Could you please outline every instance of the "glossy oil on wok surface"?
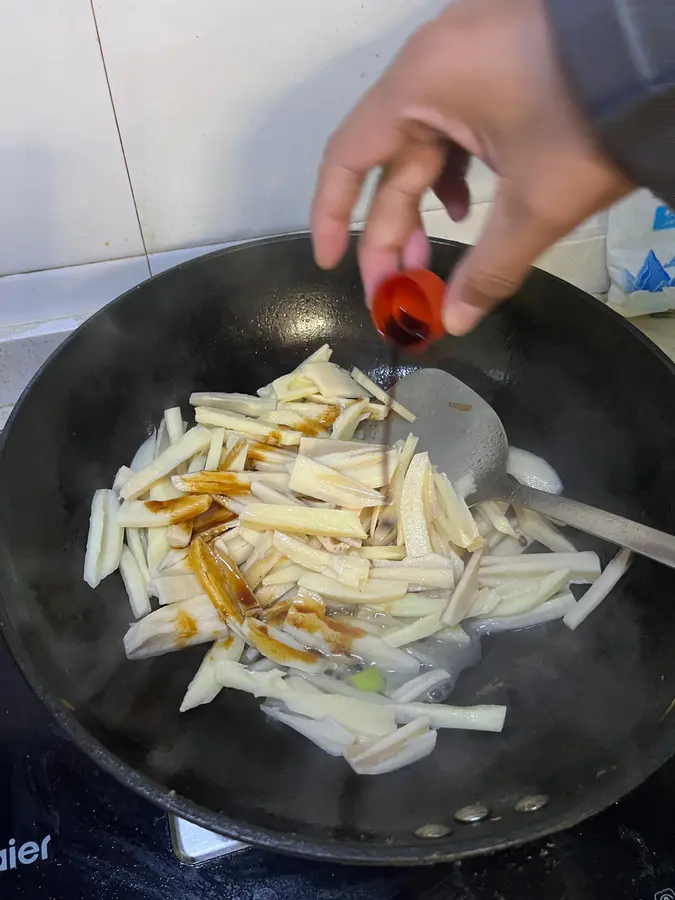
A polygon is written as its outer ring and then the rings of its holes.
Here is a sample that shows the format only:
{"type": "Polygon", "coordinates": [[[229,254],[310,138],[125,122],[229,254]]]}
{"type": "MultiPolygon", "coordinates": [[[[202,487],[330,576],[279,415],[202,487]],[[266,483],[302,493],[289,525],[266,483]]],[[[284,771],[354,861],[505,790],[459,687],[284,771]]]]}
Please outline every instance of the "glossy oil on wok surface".
{"type": "MultiPolygon", "coordinates": [[[[94,593],[81,579],[91,494],[96,487],[109,486],[119,465],[128,461],[165,408],[180,404],[187,416],[190,391],[207,389],[250,392],[291,369],[325,340],[335,348],[335,362],[359,366],[385,385],[390,377],[389,350],[374,331],[364,306],[353,253],[333,274],[315,270],[307,236],[295,236],[224,251],[181,266],[137,287],[88,321],[48,362],[18,406],[5,433],[0,462],[0,615],[8,643],[33,686],[74,739],[101,764],[153,800],[210,828],[275,849],[347,861],[422,863],[504,846],[573,824],[632,789],[675,749],[675,714],[665,715],[675,692],[675,572],[639,558],[609,600],[574,633],[560,623],[483,639],[483,662],[462,674],[453,703],[507,703],[506,727],[502,735],[441,730],[435,754],[407,769],[379,777],[358,777],[342,760],[328,757],[296,733],[267,721],[253,697],[224,690],[213,703],[180,715],[179,702],[206,649],[201,647],[143,661],[127,662],[121,643],[131,614],[119,575],[106,579],[94,593]],[[491,819],[470,827],[453,822],[454,811],[478,800],[493,810],[491,819]],[[535,814],[516,813],[512,806],[522,795],[548,794],[548,806],[535,814]],[[453,834],[433,842],[415,837],[415,830],[428,823],[453,826],[453,834]]],[[[520,294],[465,340],[446,340],[423,356],[402,357],[398,375],[422,364],[445,368],[479,392],[500,414],[512,443],[544,456],[561,474],[567,495],[666,530],[675,531],[675,378],[671,364],[636,332],[578,289],[537,271],[520,294]]],[[[434,246],[434,269],[448,272],[462,248],[438,241],[434,246]]],[[[615,549],[580,535],[579,549],[598,549],[604,564],[615,549]]]]}

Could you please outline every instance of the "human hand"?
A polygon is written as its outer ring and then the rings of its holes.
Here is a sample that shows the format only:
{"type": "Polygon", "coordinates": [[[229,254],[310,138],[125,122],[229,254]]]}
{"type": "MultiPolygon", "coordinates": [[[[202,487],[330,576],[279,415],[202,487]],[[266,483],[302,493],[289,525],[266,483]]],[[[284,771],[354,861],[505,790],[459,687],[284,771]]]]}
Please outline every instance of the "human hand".
{"type": "Polygon", "coordinates": [[[511,295],[525,278],[529,267],[545,249],[594,212],[604,208],[630,191],[633,186],[597,145],[567,91],[553,45],[542,0],[458,0],[409,39],[396,60],[334,133],[326,148],[313,203],[312,232],[316,262],[325,269],[334,267],[346,251],[350,216],[369,170],[383,167],[359,245],[359,261],[367,299],[381,280],[399,269],[428,265],[429,247],[418,209],[423,192],[432,187],[455,222],[466,217],[470,194],[465,178],[470,155],[480,157],[498,177],[495,201],[482,236],[454,270],[445,296],[444,321],[447,332],[459,335],[470,331],[494,305],[511,295]]]}

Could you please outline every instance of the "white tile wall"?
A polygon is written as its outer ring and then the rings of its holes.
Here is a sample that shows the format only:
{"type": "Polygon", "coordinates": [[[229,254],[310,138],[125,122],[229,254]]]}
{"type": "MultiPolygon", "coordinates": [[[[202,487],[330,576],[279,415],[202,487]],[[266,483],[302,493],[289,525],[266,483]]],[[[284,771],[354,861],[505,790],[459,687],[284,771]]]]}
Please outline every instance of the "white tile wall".
{"type": "Polygon", "coordinates": [[[246,0],[142,0],[93,0],[109,76],[148,250],[153,252],[305,227],[316,170],[326,138],[359,95],[372,83],[415,27],[438,12],[447,0],[246,0]]]}
{"type": "Polygon", "coordinates": [[[137,255],[143,250],[110,100],[89,0],[2,0],[0,10],[0,275],[137,255]]]}

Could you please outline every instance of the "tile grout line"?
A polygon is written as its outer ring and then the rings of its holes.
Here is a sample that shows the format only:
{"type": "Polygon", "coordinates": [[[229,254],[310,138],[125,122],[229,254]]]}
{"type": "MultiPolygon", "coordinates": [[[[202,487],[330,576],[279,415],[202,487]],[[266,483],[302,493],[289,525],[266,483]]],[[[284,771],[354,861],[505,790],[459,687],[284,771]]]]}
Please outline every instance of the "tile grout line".
{"type": "Polygon", "coordinates": [[[124,163],[128,182],[131,194],[147,267],[149,277],[153,276],[150,264],[149,257],[144,235],[139,211],[123,141],[118,117],[114,101],[108,72],[103,50],[97,19],[94,6],[94,0],[90,0],[90,5],[105,78],[107,86],[119,141],[124,163]]]}

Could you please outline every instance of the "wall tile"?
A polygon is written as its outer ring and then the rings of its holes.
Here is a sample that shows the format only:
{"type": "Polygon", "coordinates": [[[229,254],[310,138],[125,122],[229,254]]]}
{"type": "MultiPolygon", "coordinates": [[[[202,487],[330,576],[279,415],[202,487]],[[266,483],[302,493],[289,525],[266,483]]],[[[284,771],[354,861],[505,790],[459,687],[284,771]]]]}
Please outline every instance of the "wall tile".
{"type": "Polygon", "coordinates": [[[94,0],[103,49],[147,246],[151,252],[216,243],[241,237],[305,228],[318,162],[327,137],[362,92],[374,81],[410,33],[444,6],[445,0],[344,0],[336,3],[318,3],[314,0],[250,0],[246,2],[203,0],[94,0]]]}
{"type": "Polygon", "coordinates": [[[22,0],[4,4],[0,32],[0,189],[0,275],[142,254],[141,240],[112,109],[89,0],[22,0]]]}

